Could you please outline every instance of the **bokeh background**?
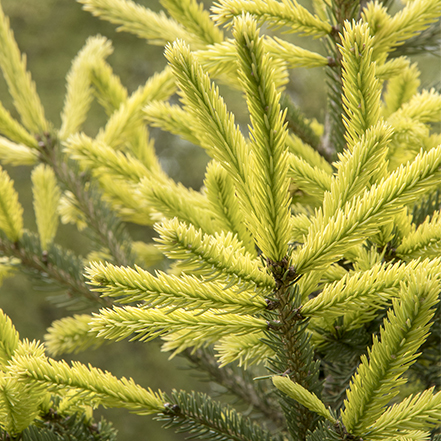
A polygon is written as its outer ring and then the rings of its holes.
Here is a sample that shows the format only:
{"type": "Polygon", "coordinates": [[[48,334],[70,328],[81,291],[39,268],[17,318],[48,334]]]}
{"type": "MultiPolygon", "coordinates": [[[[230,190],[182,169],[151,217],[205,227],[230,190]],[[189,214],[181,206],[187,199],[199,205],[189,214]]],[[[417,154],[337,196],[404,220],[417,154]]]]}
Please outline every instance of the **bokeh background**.
{"type": "MultiPolygon", "coordinates": [[[[48,118],[58,128],[65,91],[65,78],[72,60],[90,35],[102,34],[113,41],[114,53],[108,60],[129,91],[133,91],[151,75],[165,66],[162,47],[149,45],[145,41],[126,33],[116,33],[115,26],[91,16],[74,0],[0,0],[5,12],[9,17],[20,49],[27,54],[28,67],[35,81],[48,118]]],[[[222,389],[189,369],[185,359],[177,357],[168,362],[168,355],[160,352],[160,346],[157,342],[131,343],[124,341],[66,358],[77,360],[108,370],[117,376],[133,377],[135,381],[144,386],[169,392],[172,388],[205,391],[215,395],[221,393],[222,389]]],[[[11,318],[22,338],[41,339],[53,320],[72,313],[56,307],[47,299],[54,294],[44,287],[36,286],[22,274],[5,280],[0,290],[0,306],[11,318]]],[[[173,178],[195,189],[201,188],[207,157],[202,149],[154,128],[152,134],[161,165],[173,178]]],[[[299,69],[290,73],[289,93],[307,115],[323,123],[326,104],[326,77],[323,70],[299,69]]],[[[184,439],[184,435],[162,430],[159,423],[148,417],[134,416],[123,410],[100,410],[95,412],[97,420],[102,415],[114,423],[119,432],[119,440],[139,440],[172,441],[184,439]]],[[[36,231],[30,185],[30,167],[6,167],[14,181],[25,210],[25,227],[36,231]]],[[[90,251],[88,238],[68,226],[60,226],[56,241],[84,256],[90,251]]],[[[430,85],[440,81],[441,64],[439,57],[419,57],[422,85],[430,85]]],[[[236,114],[237,120],[246,130],[247,118],[244,102],[240,94],[221,85],[221,94],[225,97],[228,107],[236,114]]],[[[106,121],[104,111],[94,103],[84,128],[87,134],[94,135],[106,121]]],[[[289,35],[289,40],[324,54],[320,41],[289,35]]],[[[149,241],[153,234],[150,228],[129,225],[133,239],[149,241]]],[[[0,83],[0,99],[13,115],[17,117],[2,77],[0,83]]],[[[136,0],[141,4],[157,11],[161,8],[158,0],[136,0]]],[[[310,6],[308,1],[302,1],[305,6],[310,6]]]]}

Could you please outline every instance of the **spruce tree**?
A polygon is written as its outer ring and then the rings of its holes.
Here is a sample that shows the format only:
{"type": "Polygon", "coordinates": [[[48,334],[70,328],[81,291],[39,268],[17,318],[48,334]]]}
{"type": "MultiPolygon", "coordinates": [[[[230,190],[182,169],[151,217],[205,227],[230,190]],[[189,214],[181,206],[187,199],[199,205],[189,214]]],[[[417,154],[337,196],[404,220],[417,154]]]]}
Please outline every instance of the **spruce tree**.
{"type": "Polygon", "coordinates": [[[112,51],[111,42],[102,36],[91,37],[72,63],[59,129],[47,121],[34,84],[5,17],[0,8],[0,62],[19,120],[0,105],[0,160],[5,164],[34,166],[31,177],[37,233],[23,228],[23,211],[12,181],[5,170],[0,170],[0,227],[1,277],[20,270],[39,281],[55,283],[64,293],[64,303],[77,308],[95,306],[94,314],[75,314],[52,323],[43,343],[21,339],[7,315],[0,313],[0,423],[2,440],[116,440],[116,435],[109,422],[94,423],[92,412],[97,406],[120,407],[142,416],[153,415],[171,429],[188,433],[192,438],[244,441],[321,441],[440,440],[441,412],[440,371],[441,187],[441,136],[436,130],[441,115],[441,97],[437,88],[420,89],[419,69],[408,56],[437,50],[441,0],[406,0],[398,12],[394,1],[313,0],[309,10],[295,0],[220,0],[207,11],[195,0],[160,0],[166,12],[156,13],[130,0],[79,0],[90,13],[165,49],[168,65],[130,95],[105,59],[112,51]],[[155,391],[78,362],[70,364],[50,358],[123,339],[147,341],[157,338],[163,341],[162,350],[185,357],[253,410],[247,415],[198,391],[155,391]],[[158,127],[202,147],[210,157],[202,190],[196,192],[171,179],[160,166],[148,127],[158,127]],[[328,105],[325,125],[307,118],[286,92],[289,70],[300,67],[325,69],[328,76],[328,105]],[[54,242],[59,220],[90,231],[94,238],[88,258],[77,255],[54,242]],[[239,128],[218,90],[220,82],[242,91],[249,114],[250,129],[239,128]],[[109,117],[94,139],[81,131],[95,97],[109,117]],[[322,53],[312,52],[266,31],[276,29],[322,39],[322,53]],[[157,236],[152,244],[132,240],[125,223],[153,226],[157,236]],[[169,259],[166,272],[152,269],[160,259],[169,259]],[[169,98],[178,93],[179,104],[169,98]]]}

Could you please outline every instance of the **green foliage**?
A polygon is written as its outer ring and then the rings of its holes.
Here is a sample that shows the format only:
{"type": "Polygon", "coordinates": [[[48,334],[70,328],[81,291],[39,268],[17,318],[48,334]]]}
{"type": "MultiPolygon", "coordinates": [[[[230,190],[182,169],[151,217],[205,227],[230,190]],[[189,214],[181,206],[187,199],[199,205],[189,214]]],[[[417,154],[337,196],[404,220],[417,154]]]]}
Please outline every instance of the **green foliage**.
{"type": "Polygon", "coordinates": [[[114,51],[108,38],[90,37],[71,65],[59,130],[47,121],[34,84],[0,7],[0,65],[16,110],[13,114],[0,104],[0,161],[4,164],[34,166],[31,176],[37,233],[23,227],[23,209],[8,173],[0,169],[0,278],[20,271],[44,287],[63,292],[55,299],[60,305],[89,311],[54,321],[42,343],[20,339],[9,317],[0,313],[0,437],[27,440],[116,440],[111,424],[93,421],[93,410],[99,406],[122,408],[138,415],[153,415],[167,427],[194,437],[226,441],[324,441],[439,440],[441,427],[440,338],[441,213],[440,209],[441,135],[435,131],[441,112],[441,97],[435,89],[420,89],[419,67],[406,56],[418,50],[430,52],[436,42],[435,26],[441,15],[440,0],[409,0],[393,15],[392,1],[313,0],[312,11],[294,0],[221,0],[208,11],[195,0],[161,0],[166,12],[157,13],[130,0],[79,0],[87,11],[157,45],[165,45],[166,67],[130,93],[105,59],[114,51]],[[200,392],[156,392],[91,366],[48,357],[76,352],[123,339],[147,341],[161,338],[163,351],[181,355],[241,401],[246,413],[200,392]],[[201,190],[189,189],[167,175],[157,157],[149,127],[158,127],[203,148],[210,157],[201,190]],[[306,116],[289,95],[289,70],[325,68],[329,77],[327,114],[324,125],[306,116]],[[85,259],[57,244],[56,234],[59,219],[89,233],[90,243],[85,259]],[[238,125],[217,84],[241,90],[250,123],[248,131],[238,125]],[[107,115],[107,122],[94,137],[81,131],[95,97],[107,115]],[[279,29],[324,41],[320,54],[273,34],[279,29]],[[133,241],[125,224],[134,223],[155,241],[133,241]]]}

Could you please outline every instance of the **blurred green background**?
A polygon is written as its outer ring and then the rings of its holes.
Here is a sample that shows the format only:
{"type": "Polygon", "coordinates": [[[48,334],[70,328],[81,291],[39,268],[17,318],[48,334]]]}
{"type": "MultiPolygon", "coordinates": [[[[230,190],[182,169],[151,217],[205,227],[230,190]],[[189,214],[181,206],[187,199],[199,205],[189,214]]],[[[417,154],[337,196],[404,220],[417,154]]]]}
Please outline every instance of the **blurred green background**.
{"type": "MultiPolygon", "coordinates": [[[[117,33],[114,26],[91,16],[74,0],[0,0],[4,10],[9,17],[20,49],[27,54],[28,67],[35,81],[49,120],[58,128],[65,91],[65,77],[70,67],[71,61],[90,35],[103,34],[113,41],[114,53],[108,60],[130,92],[134,90],[156,71],[161,70],[165,64],[162,47],[148,45],[145,41],[125,33],[117,33]]],[[[193,389],[217,394],[220,388],[203,380],[188,369],[186,361],[179,357],[167,362],[168,355],[160,352],[159,343],[130,343],[124,341],[76,355],[70,358],[111,371],[114,375],[130,377],[143,386],[168,392],[173,388],[193,389]]],[[[22,338],[41,339],[53,320],[70,315],[69,311],[57,308],[46,299],[51,294],[41,287],[35,287],[23,274],[5,280],[0,290],[0,306],[11,318],[22,338]]],[[[152,130],[157,152],[163,167],[175,179],[197,190],[201,187],[206,163],[208,158],[202,149],[158,130],[152,130]]],[[[326,104],[325,77],[323,70],[291,70],[290,95],[309,117],[314,117],[323,123],[326,104]]],[[[98,419],[101,413],[119,429],[119,440],[145,440],[166,441],[183,440],[184,436],[160,429],[160,424],[147,417],[134,416],[123,410],[100,410],[95,413],[98,419]]],[[[25,226],[36,231],[29,179],[31,169],[27,167],[6,167],[14,180],[25,210],[25,226]]],[[[84,256],[89,252],[89,239],[68,226],[60,226],[56,241],[84,256]]],[[[236,114],[239,124],[246,126],[247,120],[244,103],[240,94],[221,86],[221,93],[225,98],[230,109],[236,114]]],[[[440,65],[439,58],[419,58],[423,84],[430,84],[439,79],[440,65]]],[[[104,111],[95,103],[84,127],[85,132],[93,136],[106,121],[104,111]]],[[[321,42],[289,35],[290,40],[322,53],[321,42]]],[[[0,99],[13,115],[17,117],[2,77],[0,83],[0,99]]],[[[134,239],[150,241],[152,229],[129,226],[134,239]]],[[[138,0],[137,2],[155,10],[161,10],[158,0],[138,0]]]]}

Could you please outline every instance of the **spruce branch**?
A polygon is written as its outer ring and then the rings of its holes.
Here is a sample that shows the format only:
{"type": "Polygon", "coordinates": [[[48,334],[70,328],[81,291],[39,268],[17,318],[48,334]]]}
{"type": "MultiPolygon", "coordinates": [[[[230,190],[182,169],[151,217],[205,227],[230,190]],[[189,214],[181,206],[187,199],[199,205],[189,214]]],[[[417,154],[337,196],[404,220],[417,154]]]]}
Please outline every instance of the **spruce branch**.
{"type": "Polygon", "coordinates": [[[0,237],[0,250],[2,254],[19,259],[21,269],[34,277],[48,283],[54,282],[63,289],[67,290],[67,295],[71,302],[83,298],[90,301],[104,305],[109,305],[108,300],[102,299],[97,295],[89,290],[85,283],[82,273],[84,264],[83,260],[78,257],[71,252],[55,244],[50,244],[45,251],[41,247],[39,237],[35,234],[25,230],[20,241],[16,242],[11,241],[5,237],[0,237]]]}
{"type": "Polygon", "coordinates": [[[427,337],[431,325],[430,321],[434,312],[433,308],[436,304],[439,291],[439,281],[431,278],[423,269],[409,276],[408,283],[402,286],[400,299],[393,300],[393,310],[389,310],[388,317],[381,329],[381,343],[375,336],[373,345],[368,353],[369,359],[362,355],[362,361],[347,393],[347,400],[345,404],[345,410],[342,415],[342,420],[349,432],[362,436],[367,435],[368,428],[382,415],[384,406],[398,393],[397,386],[406,382],[403,375],[418,356],[417,350],[427,337]]]}
{"type": "Polygon", "coordinates": [[[123,407],[138,415],[147,415],[163,411],[164,398],[161,392],[155,393],[151,390],[146,390],[129,379],[123,378],[119,380],[109,373],[93,367],[88,367],[77,362],[73,362],[71,367],[64,361],[58,362],[43,356],[35,357],[24,355],[16,355],[8,371],[23,384],[35,384],[43,387],[45,391],[61,391],[72,390],[82,396],[85,403],[114,407],[123,407]]]}
{"type": "Polygon", "coordinates": [[[84,5],[84,10],[91,12],[93,15],[117,25],[119,31],[126,31],[148,40],[150,44],[161,45],[171,42],[179,38],[196,45],[199,43],[199,39],[195,38],[173,19],[167,17],[164,12],[156,13],[130,0],[77,0],[84,5]]]}
{"type": "Polygon", "coordinates": [[[298,32],[305,35],[311,35],[316,38],[322,37],[328,35],[332,30],[331,25],[323,21],[318,17],[313,15],[295,0],[282,0],[282,2],[278,2],[274,0],[221,0],[212,7],[214,18],[219,24],[223,24],[245,13],[255,16],[259,23],[265,22],[277,28],[284,26],[289,27],[289,32],[298,32]]]}
{"type": "Polygon", "coordinates": [[[263,311],[266,306],[264,300],[247,291],[239,293],[224,287],[217,281],[202,281],[196,277],[188,276],[184,274],[178,277],[160,272],[156,272],[156,277],[135,265],[135,269],[120,267],[96,262],[86,269],[86,275],[89,279],[89,284],[93,286],[93,290],[100,292],[105,296],[115,297],[118,303],[146,302],[150,307],[163,308],[169,306],[203,311],[214,310],[222,310],[237,314],[249,314],[263,311]]]}
{"type": "Polygon", "coordinates": [[[212,401],[207,395],[199,393],[188,393],[184,391],[173,391],[171,397],[167,397],[169,403],[166,403],[167,411],[155,417],[160,421],[165,422],[165,428],[173,428],[179,432],[189,432],[198,437],[202,437],[206,439],[220,441],[271,441],[269,440],[281,441],[282,437],[271,434],[249,419],[242,416],[229,406],[212,401]]]}
{"type": "Polygon", "coordinates": [[[26,57],[21,54],[9,25],[9,20],[4,14],[2,7],[0,5],[0,66],[17,110],[26,129],[35,134],[39,134],[48,130],[48,123],[45,118],[43,108],[36,90],[35,83],[32,81],[30,73],[26,71],[26,57]]]}
{"type": "Polygon", "coordinates": [[[223,33],[219,28],[215,26],[209,15],[208,11],[204,10],[203,5],[195,0],[161,0],[161,4],[165,7],[170,14],[176,21],[181,23],[185,29],[197,36],[206,44],[211,44],[223,42],[223,33]]]}
{"type": "Polygon", "coordinates": [[[95,238],[106,248],[107,248],[117,264],[126,265],[132,262],[133,258],[130,251],[129,245],[131,241],[120,220],[111,212],[99,193],[91,187],[87,191],[85,187],[87,180],[84,176],[81,176],[72,162],[66,163],[64,157],[60,152],[58,142],[49,135],[40,139],[40,150],[42,160],[51,166],[61,184],[73,194],[80,210],[88,221],[88,225],[94,233],[95,238]]]}
{"type": "Polygon", "coordinates": [[[235,20],[233,33],[235,38],[238,57],[239,77],[245,92],[252,126],[250,137],[250,148],[254,156],[254,163],[251,171],[253,186],[253,211],[249,226],[257,244],[264,256],[275,261],[281,260],[287,254],[287,244],[289,240],[289,213],[287,209],[289,204],[288,157],[284,148],[287,131],[284,122],[285,116],[280,107],[280,94],[277,90],[273,78],[274,67],[269,69],[270,58],[264,53],[263,38],[259,36],[255,21],[249,15],[235,20]]]}
{"type": "Polygon", "coordinates": [[[204,276],[208,279],[215,278],[219,283],[223,283],[227,286],[236,286],[242,289],[255,290],[259,292],[272,289],[274,283],[270,275],[262,268],[261,263],[244,250],[243,246],[231,232],[226,234],[222,232],[213,236],[205,234],[200,230],[195,229],[193,225],[187,225],[175,219],[159,224],[154,227],[160,236],[157,240],[158,248],[166,254],[170,259],[182,259],[178,266],[187,272],[197,271],[196,273],[204,276]]]}
{"type": "Polygon", "coordinates": [[[62,123],[58,135],[61,139],[65,140],[71,135],[79,131],[82,125],[85,120],[92,101],[92,94],[90,72],[93,65],[102,61],[113,52],[112,44],[106,38],[100,36],[89,38],[84,46],[72,63],[72,67],[67,76],[67,92],[63,110],[61,115],[62,123]]]}

